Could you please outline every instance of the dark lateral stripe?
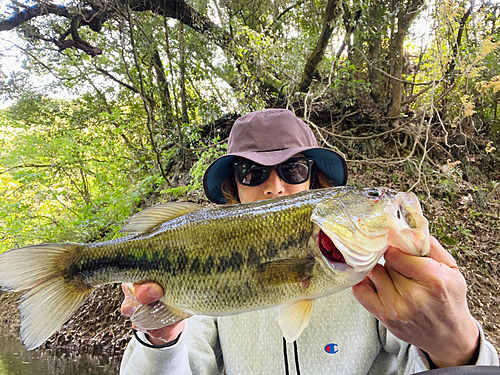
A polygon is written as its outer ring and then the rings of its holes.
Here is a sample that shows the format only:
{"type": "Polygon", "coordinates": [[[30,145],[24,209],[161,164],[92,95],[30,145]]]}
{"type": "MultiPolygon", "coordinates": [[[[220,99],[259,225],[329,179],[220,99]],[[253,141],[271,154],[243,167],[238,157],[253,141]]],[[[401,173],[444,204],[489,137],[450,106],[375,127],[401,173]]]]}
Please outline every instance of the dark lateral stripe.
{"type": "MultiPolygon", "coordinates": [[[[82,263],[72,265],[69,270],[70,276],[74,276],[78,275],[87,277],[91,277],[96,272],[102,273],[104,269],[109,269],[109,273],[137,269],[145,272],[152,271],[161,271],[175,276],[188,272],[195,274],[200,273],[208,275],[213,272],[222,273],[229,270],[234,271],[239,271],[246,261],[249,266],[253,266],[261,264],[262,260],[261,256],[255,247],[251,246],[246,257],[239,252],[235,252],[229,256],[221,256],[218,260],[210,254],[204,262],[198,256],[192,260],[183,252],[177,253],[177,257],[169,257],[169,248],[160,253],[153,253],[149,255],[153,258],[149,260],[147,256],[143,251],[140,255],[128,254],[118,254],[113,257],[104,257],[97,259],[87,259],[82,263]]],[[[294,236],[289,238],[278,245],[272,240],[267,242],[265,250],[265,256],[269,259],[275,258],[281,250],[305,245],[310,235],[309,231],[301,231],[294,236]]]]}
{"type": "Polygon", "coordinates": [[[190,267],[189,271],[194,274],[199,272],[201,268],[201,263],[199,257],[196,257],[193,261],[190,267]]]}
{"type": "Polygon", "coordinates": [[[80,264],[73,264],[68,271],[71,276],[91,276],[97,271],[101,272],[106,269],[113,270],[122,270],[139,269],[147,272],[161,269],[171,273],[171,265],[168,259],[165,259],[153,261],[142,259],[138,259],[132,256],[128,255],[127,256],[107,257],[96,259],[89,259],[80,264]]]}
{"type": "Polygon", "coordinates": [[[229,257],[225,256],[221,256],[223,257],[220,257],[218,266],[217,267],[217,273],[222,273],[231,267],[230,266],[229,257]]]}
{"type": "Polygon", "coordinates": [[[205,262],[203,266],[203,274],[211,274],[215,266],[215,262],[214,257],[210,255],[205,262]]]}
{"type": "Polygon", "coordinates": [[[104,257],[96,259],[87,259],[81,264],[73,264],[69,270],[69,276],[75,276],[92,277],[95,272],[102,272],[108,269],[110,273],[131,270],[139,270],[144,272],[153,271],[160,271],[172,274],[173,276],[184,273],[188,268],[189,264],[189,260],[186,255],[181,253],[177,258],[170,259],[166,258],[158,258],[153,260],[149,260],[142,256],[140,258],[133,255],[118,255],[114,257],[104,257]]]}
{"type": "Polygon", "coordinates": [[[230,269],[234,271],[238,271],[244,263],[244,258],[241,253],[237,252],[236,252],[231,255],[231,257],[224,256],[220,258],[219,263],[217,267],[217,273],[222,273],[230,269]]]}
{"type": "Polygon", "coordinates": [[[175,271],[181,274],[186,270],[189,264],[189,259],[184,253],[180,253],[177,258],[176,261],[176,267],[175,271]]]}
{"type": "Polygon", "coordinates": [[[249,265],[259,265],[261,262],[261,258],[256,249],[253,245],[249,250],[247,261],[249,265]]]}
{"type": "Polygon", "coordinates": [[[269,258],[273,258],[277,256],[279,251],[279,250],[274,241],[272,240],[270,240],[267,244],[266,252],[266,256],[269,258]]]}
{"type": "Polygon", "coordinates": [[[301,230],[293,236],[291,236],[285,241],[281,243],[280,248],[282,250],[291,248],[304,247],[306,246],[311,234],[310,231],[305,230],[301,230]]]}
{"type": "Polygon", "coordinates": [[[237,271],[241,268],[244,263],[244,258],[242,254],[238,252],[234,252],[236,253],[233,253],[230,259],[230,264],[233,271],[237,271]]]}

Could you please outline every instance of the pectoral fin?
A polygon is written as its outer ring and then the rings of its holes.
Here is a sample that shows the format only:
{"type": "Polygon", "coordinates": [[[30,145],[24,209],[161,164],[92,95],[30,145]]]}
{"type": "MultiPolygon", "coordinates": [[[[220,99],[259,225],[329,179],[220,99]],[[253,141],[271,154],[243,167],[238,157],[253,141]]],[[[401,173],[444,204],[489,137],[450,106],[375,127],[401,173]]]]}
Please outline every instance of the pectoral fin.
{"type": "Polygon", "coordinates": [[[193,316],[189,314],[176,309],[158,300],[156,303],[145,305],[140,305],[132,315],[130,319],[136,326],[142,329],[151,330],[158,329],[193,316]]]}
{"type": "Polygon", "coordinates": [[[278,307],[278,315],[277,319],[280,327],[287,342],[292,342],[296,340],[307,326],[313,311],[314,304],[314,300],[301,300],[299,301],[295,301],[278,307]]]}
{"type": "Polygon", "coordinates": [[[307,280],[311,275],[312,269],[315,263],[315,259],[311,257],[304,259],[281,259],[268,262],[262,264],[258,267],[257,274],[258,280],[264,284],[271,285],[290,284],[307,280]]]}

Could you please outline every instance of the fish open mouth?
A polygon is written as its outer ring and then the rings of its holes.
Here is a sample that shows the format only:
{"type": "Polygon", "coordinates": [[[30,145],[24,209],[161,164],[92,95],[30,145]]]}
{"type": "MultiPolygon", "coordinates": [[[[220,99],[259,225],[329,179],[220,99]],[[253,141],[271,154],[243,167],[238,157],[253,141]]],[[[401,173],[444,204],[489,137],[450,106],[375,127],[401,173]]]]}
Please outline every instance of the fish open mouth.
{"type": "Polygon", "coordinates": [[[334,263],[346,263],[343,255],[338,249],[330,238],[320,229],[318,240],[318,245],[320,250],[322,254],[329,262],[334,263]]]}

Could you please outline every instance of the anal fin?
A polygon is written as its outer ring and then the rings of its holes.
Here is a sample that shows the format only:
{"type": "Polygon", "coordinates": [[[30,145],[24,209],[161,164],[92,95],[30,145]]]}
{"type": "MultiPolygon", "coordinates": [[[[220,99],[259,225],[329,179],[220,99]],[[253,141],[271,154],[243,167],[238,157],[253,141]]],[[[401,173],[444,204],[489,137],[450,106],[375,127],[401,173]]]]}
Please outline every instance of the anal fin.
{"type": "Polygon", "coordinates": [[[307,300],[301,300],[288,303],[278,307],[278,315],[277,319],[280,327],[287,342],[292,342],[296,340],[307,326],[310,320],[314,306],[314,300],[309,299],[307,300]]]}
{"type": "Polygon", "coordinates": [[[136,326],[146,330],[152,330],[162,328],[192,316],[192,315],[179,310],[167,305],[161,301],[156,302],[151,304],[139,306],[132,315],[130,319],[136,326]]]}

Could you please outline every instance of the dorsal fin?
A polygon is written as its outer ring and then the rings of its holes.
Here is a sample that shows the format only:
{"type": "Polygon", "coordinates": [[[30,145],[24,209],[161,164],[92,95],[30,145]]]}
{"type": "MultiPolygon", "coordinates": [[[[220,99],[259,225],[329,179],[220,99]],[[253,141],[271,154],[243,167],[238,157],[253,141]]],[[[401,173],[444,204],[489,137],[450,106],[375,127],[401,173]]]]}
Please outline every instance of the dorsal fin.
{"type": "Polygon", "coordinates": [[[168,202],[148,208],[132,216],[121,230],[121,232],[133,234],[139,234],[146,233],[157,226],[178,217],[197,210],[204,209],[205,207],[192,203],[186,202],[168,202]]]}

